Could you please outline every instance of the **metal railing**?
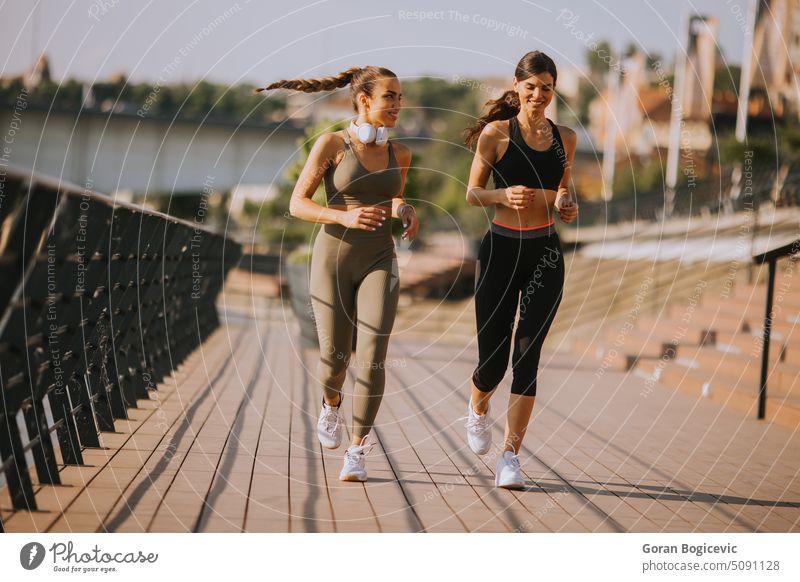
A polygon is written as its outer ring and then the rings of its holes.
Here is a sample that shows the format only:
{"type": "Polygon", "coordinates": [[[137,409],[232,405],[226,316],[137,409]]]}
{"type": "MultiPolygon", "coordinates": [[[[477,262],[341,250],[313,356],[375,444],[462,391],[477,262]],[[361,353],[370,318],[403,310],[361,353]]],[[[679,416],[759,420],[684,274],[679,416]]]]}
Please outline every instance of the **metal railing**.
{"type": "Polygon", "coordinates": [[[783,257],[789,256],[791,261],[796,261],[800,255],[800,237],[796,240],[753,256],[753,263],[762,265],[767,262],[768,268],[766,287],[766,298],[763,334],[762,360],[761,365],[759,391],[758,419],[764,419],[766,415],[766,403],[769,362],[769,353],[772,323],[774,317],[773,306],[776,266],[778,260],[783,257]]]}
{"type": "Polygon", "coordinates": [[[25,171],[8,167],[0,169],[0,420],[0,472],[4,476],[14,509],[36,510],[33,483],[59,484],[59,464],[83,465],[82,449],[100,446],[99,433],[114,430],[116,419],[125,419],[140,399],[149,399],[149,392],[220,324],[214,303],[228,272],[240,259],[242,246],[197,222],[185,221],[25,171]],[[26,434],[22,434],[17,420],[21,412],[26,434]],[[26,458],[32,455],[35,478],[26,458]]]}

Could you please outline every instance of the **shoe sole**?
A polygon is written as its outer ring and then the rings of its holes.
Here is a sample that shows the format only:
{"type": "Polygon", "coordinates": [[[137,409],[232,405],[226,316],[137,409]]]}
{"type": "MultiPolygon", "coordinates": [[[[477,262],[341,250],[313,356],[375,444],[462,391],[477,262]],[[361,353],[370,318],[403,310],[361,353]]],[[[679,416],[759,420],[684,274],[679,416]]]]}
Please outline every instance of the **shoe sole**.
{"type": "Polygon", "coordinates": [[[340,480],[342,481],[353,482],[364,482],[367,480],[366,477],[362,478],[360,476],[354,475],[347,475],[345,476],[340,476],[340,480]]]}
{"type": "Polygon", "coordinates": [[[499,484],[497,478],[495,480],[495,487],[513,490],[517,490],[526,489],[526,484],[524,481],[519,483],[499,484]]]}
{"type": "Polygon", "coordinates": [[[524,483],[520,483],[501,485],[496,483],[496,487],[501,488],[512,490],[522,490],[526,489],[526,485],[524,483]]]}

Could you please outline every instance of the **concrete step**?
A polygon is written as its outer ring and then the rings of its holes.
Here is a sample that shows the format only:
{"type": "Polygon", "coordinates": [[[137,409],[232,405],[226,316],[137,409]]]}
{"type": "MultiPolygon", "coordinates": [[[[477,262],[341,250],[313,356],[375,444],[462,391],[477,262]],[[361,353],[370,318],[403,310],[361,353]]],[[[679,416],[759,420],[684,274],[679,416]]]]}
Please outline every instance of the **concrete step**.
{"type": "MultiPolygon", "coordinates": [[[[740,381],[730,375],[712,374],[688,367],[681,361],[668,361],[660,360],[641,360],[637,363],[635,373],[645,382],[645,390],[651,390],[658,385],[677,390],[701,400],[707,400],[717,404],[724,408],[741,412],[745,417],[755,417],[758,409],[758,383],[746,380],[740,381]]],[[[766,410],[766,420],[788,428],[795,429],[800,425],[800,394],[780,394],[768,384],[766,410]]]]}

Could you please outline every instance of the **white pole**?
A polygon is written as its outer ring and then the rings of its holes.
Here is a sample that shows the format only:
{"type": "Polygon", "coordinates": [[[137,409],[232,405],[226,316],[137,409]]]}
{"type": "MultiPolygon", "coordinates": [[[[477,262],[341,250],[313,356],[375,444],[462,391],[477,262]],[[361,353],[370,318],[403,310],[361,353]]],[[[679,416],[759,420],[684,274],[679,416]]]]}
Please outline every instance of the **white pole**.
{"type": "Polygon", "coordinates": [[[683,114],[684,84],[688,45],[689,25],[690,19],[688,10],[686,10],[682,19],[682,34],[678,46],[675,63],[674,86],[672,96],[672,104],[666,176],[666,183],[668,188],[674,189],[677,184],[677,177],[680,148],[680,137],[683,114]]]}
{"type": "MultiPolygon", "coordinates": [[[[738,142],[744,144],[746,139],[749,97],[752,81],[752,67],[755,56],[753,53],[757,0],[748,0],[746,16],[746,28],[744,34],[744,44],[737,109],[737,117],[735,131],[735,137],[738,142]]],[[[725,202],[727,208],[732,209],[732,200],[738,199],[741,193],[742,161],[735,161],[731,176],[731,184],[728,198],[725,202]]]]}
{"type": "Polygon", "coordinates": [[[691,13],[686,5],[684,5],[684,13],[681,20],[682,24],[681,33],[676,54],[674,86],[672,96],[672,106],[665,180],[666,184],[666,216],[671,215],[677,183],[678,167],[680,152],[680,138],[683,115],[684,83],[690,27],[691,13]]]}
{"type": "Polygon", "coordinates": [[[744,49],[742,61],[735,136],[740,143],[744,143],[746,139],[747,117],[747,111],[751,86],[752,66],[754,58],[753,49],[756,14],[757,0],[749,0],[747,8],[745,37],[744,40],[744,49]]]}
{"type": "MultiPolygon", "coordinates": [[[[607,112],[604,137],[602,169],[603,179],[603,187],[602,198],[606,201],[611,200],[613,196],[613,184],[615,169],[617,126],[618,122],[617,118],[619,98],[620,72],[615,70],[613,63],[608,72],[607,112]]],[[[612,63],[619,61],[612,58],[612,63]]],[[[615,51],[611,50],[612,56],[615,51]]]]}

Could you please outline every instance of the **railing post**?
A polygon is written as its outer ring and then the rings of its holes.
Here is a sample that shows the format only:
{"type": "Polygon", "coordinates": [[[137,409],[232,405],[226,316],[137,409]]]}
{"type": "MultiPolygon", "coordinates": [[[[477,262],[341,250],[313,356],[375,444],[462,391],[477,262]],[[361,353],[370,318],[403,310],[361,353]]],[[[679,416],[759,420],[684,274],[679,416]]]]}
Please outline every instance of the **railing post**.
{"type": "Polygon", "coordinates": [[[769,359],[769,349],[771,330],[774,285],[776,265],[776,258],[771,258],[768,262],[768,273],[766,303],[764,324],[763,331],[763,338],[761,372],[759,392],[759,398],[758,419],[765,419],[765,413],[767,382],[769,359]]]}

